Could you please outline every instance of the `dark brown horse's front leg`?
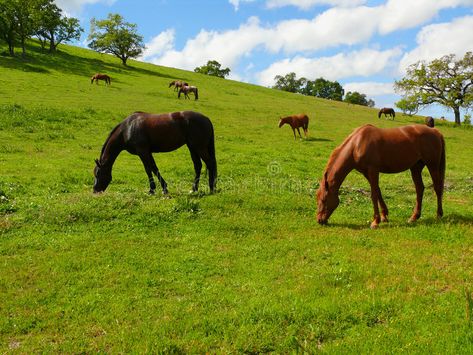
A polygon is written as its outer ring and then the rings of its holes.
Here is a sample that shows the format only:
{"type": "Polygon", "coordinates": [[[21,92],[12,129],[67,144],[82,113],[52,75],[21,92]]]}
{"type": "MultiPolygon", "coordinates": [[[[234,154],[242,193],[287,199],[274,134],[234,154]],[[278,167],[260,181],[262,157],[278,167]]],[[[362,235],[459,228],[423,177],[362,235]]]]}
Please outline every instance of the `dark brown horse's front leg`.
{"type": "Polygon", "coordinates": [[[417,221],[421,215],[423,195],[424,190],[424,186],[422,178],[422,170],[424,166],[423,162],[418,162],[415,166],[410,169],[412,178],[415,185],[416,193],[416,204],[412,214],[408,221],[410,223],[417,221]]]}

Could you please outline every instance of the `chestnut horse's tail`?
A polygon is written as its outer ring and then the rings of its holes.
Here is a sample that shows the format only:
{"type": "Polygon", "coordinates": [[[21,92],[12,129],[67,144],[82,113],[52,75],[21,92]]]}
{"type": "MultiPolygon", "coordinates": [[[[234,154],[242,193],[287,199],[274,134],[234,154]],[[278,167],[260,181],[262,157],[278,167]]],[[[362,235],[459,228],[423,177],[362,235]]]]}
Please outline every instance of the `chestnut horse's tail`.
{"type": "Polygon", "coordinates": [[[440,171],[440,183],[441,193],[443,194],[445,180],[446,162],[445,143],[444,137],[442,135],[441,137],[442,149],[441,153],[440,162],[439,173],[440,171]]]}

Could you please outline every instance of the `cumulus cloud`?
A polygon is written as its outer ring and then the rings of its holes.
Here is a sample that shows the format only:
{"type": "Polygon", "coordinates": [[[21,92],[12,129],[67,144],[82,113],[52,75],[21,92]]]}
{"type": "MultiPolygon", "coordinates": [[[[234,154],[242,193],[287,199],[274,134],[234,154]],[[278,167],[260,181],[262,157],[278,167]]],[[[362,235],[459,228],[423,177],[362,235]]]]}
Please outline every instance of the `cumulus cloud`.
{"type": "Polygon", "coordinates": [[[156,36],[150,41],[145,44],[146,48],[142,55],[141,60],[150,61],[154,60],[152,58],[158,57],[162,55],[167,52],[172,50],[174,46],[175,33],[174,29],[169,29],[156,36]]]}
{"type": "Polygon", "coordinates": [[[298,77],[304,77],[308,79],[313,80],[319,77],[323,77],[329,80],[338,80],[353,76],[368,76],[379,73],[386,69],[389,65],[393,65],[395,59],[399,57],[401,53],[399,48],[395,48],[384,51],[379,51],[370,49],[366,49],[344,53],[340,53],[330,57],[310,58],[298,56],[294,58],[282,60],[274,63],[260,73],[257,78],[259,84],[266,86],[270,86],[274,85],[274,77],[277,75],[284,75],[291,72],[295,72],[298,77]]]}
{"type": "Polygon", "coordinates": [[[116,0],[55,0],[56,5],[67,13],[70,14],[79,14],[84,6],[88,4],[104,3],[104,4],[108,5],[112,5],[116,0]]]}
{"type": "Polygon", "coordinates": [[[349,83],[345,83],[343,86],[346,92],[350,91],[352,92],[356,91],[364,94],[369,97],[373,97],[394,94],[395,92],[392,83],[368,82],[353,82],[349,83]]]}
{"type": "Polygon", "coordinates": [[[239,10],[239,8],[240,3],[248,2],[252,2],[256,0],[229,0],[230,4],[232,4],[234,7],[236,12],[237,11],[239,10]]]}
{"type": "Polygon", "coordinates": [[[317,5],[343,6],[348,6],[352,7],[364,4],[366,3],[366,0],[267,0],[266,4],[268,8],[276,8],[288,6],[293,6],[297,7],[301,9],[307,10],[317,5]]]}
{"type": "Polygon", "coordinates": [[[405,54],[400,62],[399,71],[403,74],[408,66],[420,60],[429,61],[447,54],[453,53],[461,57],[468,51],[472,51],[473,35],[473,16],[466,16],[447,23],[442,23],[425,26],[418,34],[416,40],[418,46],[411,51],[405,54]]]}

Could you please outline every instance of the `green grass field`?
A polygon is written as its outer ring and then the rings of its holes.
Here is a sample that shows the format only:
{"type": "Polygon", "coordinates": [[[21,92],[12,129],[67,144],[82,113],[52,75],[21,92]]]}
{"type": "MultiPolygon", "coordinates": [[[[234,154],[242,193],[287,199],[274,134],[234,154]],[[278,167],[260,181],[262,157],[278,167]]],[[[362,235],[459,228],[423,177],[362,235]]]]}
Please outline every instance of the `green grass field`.
{"type": "Polygon", "coordinates": [[[435,195],[426,169],[423,216],[415,225],[407,222],[415,203],[415,191],[409,172],[381,176],[380,185],[390,212],[390,222],[370,231],[372,209],[368,182],[359,174],[352,171],[341,188],[341,203],[326,226],[317,225],[315,191],[330,153],[354,128],[367,123],[387,127],[423,122],[423,118],[397,115],[394,122],[377,118],[377,110],[292,94],[175,69],[133,62],[126,69],[116,58],[65,45],[57,55],[42,55],[33,45],[27,59],[0,57],[0,353],[289,353],[293,352],[362,353],[473,353],[473,193],[472,130],[447,123],[436,125],[446,138],[447,165],[443,220],[435,220],[435,195]],[[215,127],[219,176],[218,193],[209,196],[204,177],[199,195],[189,195],[194,170],[187,148],[154,156],[168,185],[171,198],[147,195],[149,184],[140,159],[123,151],[114,166],[112,182],[104,194],[92,195],[94,161],[111,129],[133,111],[161,112],[196,110],[210,117],[215,127]],[[294,140],[290,127],[277,128],[279,116],[302,112],[310,115],[309,139],[294,140]],[[178,99],[167,83],[180,78],[199,87],[199,101],[178,99]],[[112,78],[112,86],[90,84],[90,76],[96,72],[108,73],[112,78]]]}

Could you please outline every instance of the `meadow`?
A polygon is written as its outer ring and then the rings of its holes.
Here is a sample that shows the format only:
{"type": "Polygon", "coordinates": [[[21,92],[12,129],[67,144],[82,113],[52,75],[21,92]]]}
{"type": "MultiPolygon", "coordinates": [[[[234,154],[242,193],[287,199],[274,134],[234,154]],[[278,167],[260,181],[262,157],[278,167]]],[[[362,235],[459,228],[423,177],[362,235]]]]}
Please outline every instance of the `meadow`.
{"type": "Polygon", "coordinates": [[[423,177],[426,186],[422,218],[415,224],[406,223],[415,204],[415,190],[409,172],[380,176],[380,186],[390,211],[390,222],[370,231],[372,212],[368,181],[353,171],[341,186],[341,203],[326,226],[317,225],[315,193],[330,153],[356,127],[368,123],[385,128],[423,122],[423,117],[396,116],[395,120],[378,119],[376,109],[298,95],[175,69],[132,61],[125,68],[113,57],[70,46],[61,46],[59,54],[45,55],[32,43],[26,59],[0,56],[0,353],[288,353],[292,352],[359,353],[473,353],[473,194],[472,129],[436,122],[446,141],[447,163],[443,219],[435,219],[436,199],[426,168],[423,177]],[[112,128],[134,111],[164,112],[195,110],[207,115],[214,123],[219,179],[216,194],[210,194],[203,176],[199,193],[190,195],[194,168],[187,148],[154,156],[161,173],[168,183],[170,198],[148,195],[148,181],[140,159],[123,151],[114,165],[112,182],[104,194],[92,195],[94,161],[112,128]],[[279,117],[304,111],[310,117],[309,138],[294,140],[290,127],[277,128],[279,117]],[[179,99],[167,84],[177,78],[199,86],[199,101],[179,99]],[[99,71],[112,76],[112,86],[90,84],[90,76],[99,71]]]}

